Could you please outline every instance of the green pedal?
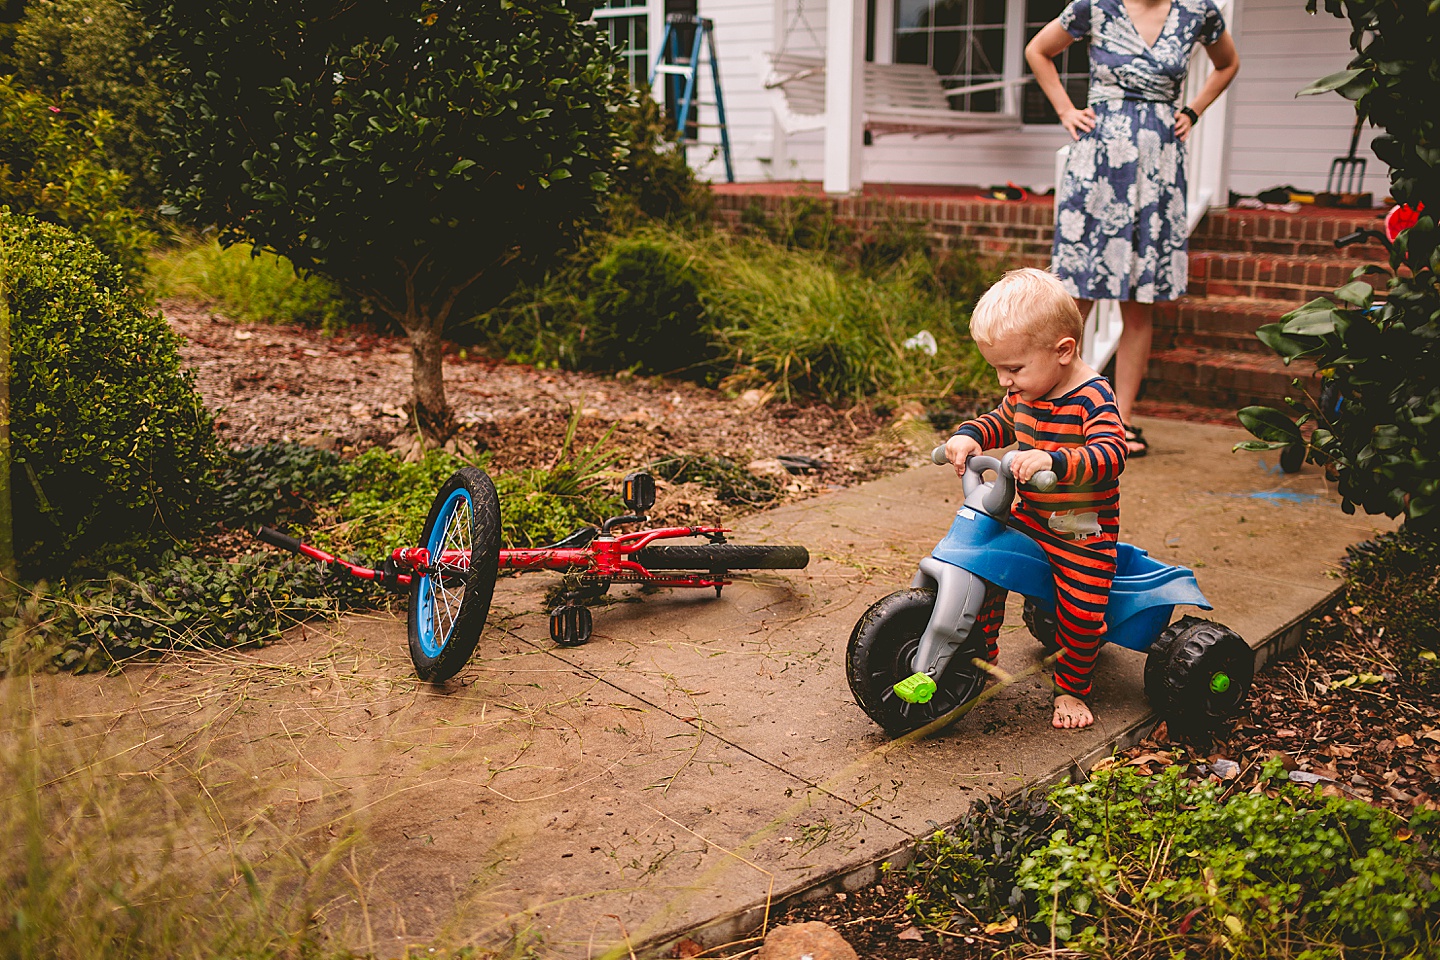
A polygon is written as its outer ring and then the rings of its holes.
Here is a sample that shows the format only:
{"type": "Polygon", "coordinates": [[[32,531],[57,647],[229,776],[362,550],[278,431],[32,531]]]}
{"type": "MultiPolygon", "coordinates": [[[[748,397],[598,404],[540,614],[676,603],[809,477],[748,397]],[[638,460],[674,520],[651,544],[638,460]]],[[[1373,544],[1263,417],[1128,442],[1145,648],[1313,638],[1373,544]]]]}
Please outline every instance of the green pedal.
{"type": "Polygon", "coordinates": [[[937,689],[935,681],[925,673],[916,673],[911,676],[895,684],[893,688],[894,692],[900,699],[913,704],[922,704],[931,700],[937,689]]]}

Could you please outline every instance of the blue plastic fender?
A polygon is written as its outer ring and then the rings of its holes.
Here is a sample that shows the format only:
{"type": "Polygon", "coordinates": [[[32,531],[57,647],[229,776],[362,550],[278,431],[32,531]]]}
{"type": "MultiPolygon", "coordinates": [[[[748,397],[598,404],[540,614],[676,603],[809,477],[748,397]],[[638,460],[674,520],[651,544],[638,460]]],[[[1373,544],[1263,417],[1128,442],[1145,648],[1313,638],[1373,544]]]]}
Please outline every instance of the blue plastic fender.
{"type": "MultiPolygon", "coordinates": [[[[962,506],[945,538],[931,552],[937,560],[963,568],[998,586],[1021,594],[1049,613],[1056,607],[1052,569],[1041,547],[1029,537],[984,514],[962,506]]],[[[1120,542],[1117,546],[1117,567],[1106,614],[1106,641],[1135,650],[1146,650],[1169,622],[1174,606],[1193,605],[1205,610],[1212,609],[1189,568],[1165,564],[1149,556],[1145,550],[1120,542]]]]}

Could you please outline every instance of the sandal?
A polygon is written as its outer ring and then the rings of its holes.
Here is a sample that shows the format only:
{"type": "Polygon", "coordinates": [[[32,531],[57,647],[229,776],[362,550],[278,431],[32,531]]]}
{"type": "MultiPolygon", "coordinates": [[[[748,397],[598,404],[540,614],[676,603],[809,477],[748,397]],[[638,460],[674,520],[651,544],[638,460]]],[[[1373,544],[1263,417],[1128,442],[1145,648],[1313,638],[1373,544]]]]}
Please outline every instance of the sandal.
{"type": "Polygon", "coordinates": [[[1127,454],[1128,459],[1140,458],[1147,455],[1149,448],[1148,442],[1144,438],[1142,428],[1128,424],[1122,424],[1124,431],[1124,437],[1129,448],[1127,454]]]}

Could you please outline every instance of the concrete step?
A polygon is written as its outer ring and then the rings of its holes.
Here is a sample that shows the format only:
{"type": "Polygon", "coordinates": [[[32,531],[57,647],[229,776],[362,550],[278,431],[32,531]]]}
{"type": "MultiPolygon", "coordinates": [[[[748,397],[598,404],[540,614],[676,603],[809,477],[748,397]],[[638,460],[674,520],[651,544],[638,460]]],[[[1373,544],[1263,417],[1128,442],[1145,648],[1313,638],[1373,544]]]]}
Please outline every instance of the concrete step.
{"type": "Polygon", "coordinates": [[[1299,304],[1320,296],[1330,296],[1336,288],[1350,281],[1355,264],[1337,260],[1333,257],[1268,255],[1230,252],[1191,251],[1189,262],[1189,292],[1192,296],[1209,298],[1238,297],[1287,301],[1299,304]]]}
{"type": "Polygon", "coordinates": [[[1285,397],[1301,396],[1301,386],[1313,396],[1319,390],[1314,365],[1303,360],[1288,368],[1277,356],[1182,345],[1152,352],[1145,387],[1145,400],[1150,403],[1176,403],[1232,411],[1251,404],[1264,404],[1284,408],[1285,397]],[[1299,377],[1302,386],[1291,383],[1299,377]]]}
{"type": "Polygon", "coordinates": [[[1157,304],[1155,312],[1155,347],[1160,350],[1176,346],[1190,346],[1257,354],[1270,354],[1270,348],[1256,338],[1255,332],[1260,326],[1276,321],[1299,304],[1293,301],[1235,297],[1201,298],[1188,297],[1179,301],[1157,304]]]}

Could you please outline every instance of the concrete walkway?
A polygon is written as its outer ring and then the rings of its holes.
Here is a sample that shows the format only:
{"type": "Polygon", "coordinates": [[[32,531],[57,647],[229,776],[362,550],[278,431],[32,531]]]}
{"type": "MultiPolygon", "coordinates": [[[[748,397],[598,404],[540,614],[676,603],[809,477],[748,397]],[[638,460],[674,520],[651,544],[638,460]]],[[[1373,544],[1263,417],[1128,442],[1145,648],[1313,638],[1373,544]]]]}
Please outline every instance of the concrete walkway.
{"type": "MultiPolygon", "coordinates": [[[[325,633],[242,656],[299,670],[309,679],[228,714],[223,728],[202,716],[185,722],[238,744],[276,779],[270,801],[361,820],[363,861],[370,873],[364,946],[388,956],[432,939],[490,944],[512,936],[553,957],[623,957],[688,933],[710,946],[732,939],[781,899],[818,885],[855,886],[874,878],[878,861],[900,857],[913,839],[961,817],[973,799],[1052,781],[1149,729],[1138,653],[1109,648],[1100,657],[1093,729],[1054,732],[1040,649],[1023,628],[1014,598],[1002,638],[1001,668],[1020,678],[938,736],[890,743],[852,702],[844,676],[844,650],[852,626],[870,603],[907,583],[917,563],[943,534],[959,501],[959,484],[950,469],[920,466],[893,477],[749,518],[737,538],[808,545],[811,567],[729,587],[720,601],[707,591],[662,591],[595,609],[596,638],[582,648],[560,649],[548,642],[543,595],[553,576],[504,579],[476,659],[441,692],[413,682],[404,650],[404,623],[389,617],[348,618],[325,633]],[[251,731],[293,712],[282,743],[268,745],[251,731]]],[[[1382,518],[1346,517],[1315,467],[1283,477],[1271,456],[1230,453],[1240,429],[1146,420],[1152,453],[1127,467],[1122,488],[1122,537],[1166,561],[1192,566],[1219,619],[1259,646],[1333,592],[1343,547],[1390,526],[1382,518]]],[[[75,678],[73,695],[122,701],[112,682],[75,678]]],[[[338,903],[326,915],[338,929],[354,920],[338,903]]]]}

